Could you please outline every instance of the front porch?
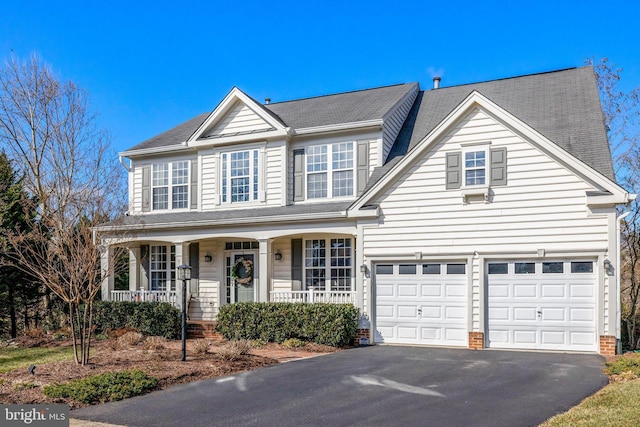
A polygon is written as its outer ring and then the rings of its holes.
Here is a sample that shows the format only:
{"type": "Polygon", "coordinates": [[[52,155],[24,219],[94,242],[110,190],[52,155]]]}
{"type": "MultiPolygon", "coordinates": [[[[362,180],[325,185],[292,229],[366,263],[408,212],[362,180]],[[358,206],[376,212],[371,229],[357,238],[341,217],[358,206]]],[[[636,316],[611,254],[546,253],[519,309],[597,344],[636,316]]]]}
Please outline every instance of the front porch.
{"type": "MultiPolygon", "coordinates": [[[[324,234],[296,235],[267,239],[215,238],[180,243],[147,240],[129,243],[129,289],[114,289],[112,276],[104,279],[102,296],[104,300],[141,302],[145,301],[168,302],[182,310],[182,283],[177,280],[176,267],[184,262],[192,267],[191,279],[187,288],[187,308],[190,321],[215,321],[220,307],[230,303],[255,301],[262,302],[286,302],[352,304],[361,307],[362,291],[357,288],[357,275],[361,275],[361,269],[356,269],[355,240],[354,235],[324,234]]],[[[108,254],[113,251],[107,250],[103,256],[104,262],[108,262],[108,254]]]]}

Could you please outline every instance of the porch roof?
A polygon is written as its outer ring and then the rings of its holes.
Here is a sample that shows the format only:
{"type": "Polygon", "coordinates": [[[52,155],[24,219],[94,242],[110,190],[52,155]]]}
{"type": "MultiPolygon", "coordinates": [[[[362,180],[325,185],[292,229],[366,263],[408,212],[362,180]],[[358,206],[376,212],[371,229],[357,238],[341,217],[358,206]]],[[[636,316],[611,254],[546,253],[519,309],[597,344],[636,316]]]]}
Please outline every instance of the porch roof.
{"type": "Polygon", "coordinates": [[[201,227],[243,225],[249,223],[255,224],[297,221],[310,221],[343,218],[347,218],[347,209],[352,205],[353,201],[346,202],[307,204],[299,204],[286,206],[268,207],[259,207],[248,209],[230,209],[208,212],[165,212],[156,214],[134,215],[126,216],[116,220],[102,224],[96,228],[104,231],[108,230],[131,229],[178,228],[201,227]]]}

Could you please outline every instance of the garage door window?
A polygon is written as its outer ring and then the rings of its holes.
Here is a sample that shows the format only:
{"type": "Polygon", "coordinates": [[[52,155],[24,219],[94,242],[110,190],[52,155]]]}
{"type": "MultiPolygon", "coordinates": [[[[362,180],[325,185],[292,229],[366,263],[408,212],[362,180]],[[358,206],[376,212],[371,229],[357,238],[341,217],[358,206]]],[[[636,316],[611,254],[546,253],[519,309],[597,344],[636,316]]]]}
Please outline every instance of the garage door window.
{"type": "Polygon", "coordinates": [[[523,262],[516,262],[515,265],[515,274],[535,274],[535,263],[523,262]]]}
{"type": "Polygon", "coordinates": [[[400,264],[399,267],[399,274],[402,275],[415,275],[416,273],[416,265],[414,264],[400,264]]]}
{"type": "Polygon", "coordinates": [[[447,274],[465,274],[465,264],[447,264],[447,274]]]}
{"type": "Polygon", "coordinates": [[[562,262],[543,262],[542,266],[542,270],[543,274],[562,274],[564,271],[564,263],[562,262]]]}
{"type": "Polygon", "coordinates": [[[489,264],[488,265],[488,274],[508,274],[508,263],[491,263],[489,264]]]}
{"type": "Polygon", "coordinates": [[[441,265],[439,264],[423,264],[423,274],[432,274],[439,275],[441,272],[441,265]]]}
{"type": "Polygon", "coordinates": [[[571,273],[593,273],[593,262],[571,262],[571,273]]]}
{"type": "Polygon", "coordinates": [[[376,265],[376,270],[375,270],[377,275],[392,275],[393,273],[393,265],[381,264],[380,265],[376,265]]]}

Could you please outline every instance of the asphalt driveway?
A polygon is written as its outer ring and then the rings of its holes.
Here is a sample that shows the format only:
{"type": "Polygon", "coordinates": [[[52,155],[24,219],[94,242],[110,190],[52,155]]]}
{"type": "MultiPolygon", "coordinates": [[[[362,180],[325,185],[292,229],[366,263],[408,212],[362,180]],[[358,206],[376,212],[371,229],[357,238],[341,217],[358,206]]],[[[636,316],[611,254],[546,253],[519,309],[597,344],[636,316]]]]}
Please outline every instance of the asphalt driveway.
{"type": "Polygon", "coordinates": [[[130,426],[391,426],[535,426],[546,419],[575,405],[607,384],[607,377],[601,373],[604,359],[598,355],[522,352],[394,346],[371,346],[273,366],[237,375],[191,383],[123,401],[74,410],[70,417],[130,426]]]}

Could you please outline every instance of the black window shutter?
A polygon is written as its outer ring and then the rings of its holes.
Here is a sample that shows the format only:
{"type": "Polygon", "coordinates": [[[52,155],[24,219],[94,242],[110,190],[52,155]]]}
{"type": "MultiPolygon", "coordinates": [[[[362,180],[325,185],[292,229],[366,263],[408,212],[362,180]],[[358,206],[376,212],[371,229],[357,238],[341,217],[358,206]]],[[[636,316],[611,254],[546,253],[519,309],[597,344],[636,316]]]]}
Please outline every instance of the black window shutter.
{"type": "Polygon", "coordinates": [[[291,251],[292,255],[291,266],[291,277],[292,281],[299,281],[302,286],[303,273],[302,269],[303,267],[303,258],[302,239],[291,239],[291,251]]]}
{"type": "Polygon", "coordinates": [[[191,199],[191,209],[197,209],[198,205],[198,164],[196,159],[191,162],[191,189],[190,193],[191,199]]]}

